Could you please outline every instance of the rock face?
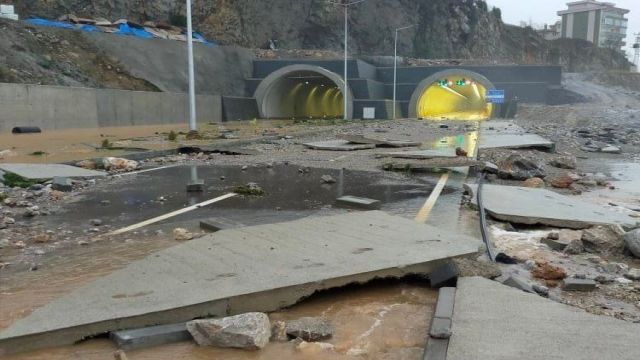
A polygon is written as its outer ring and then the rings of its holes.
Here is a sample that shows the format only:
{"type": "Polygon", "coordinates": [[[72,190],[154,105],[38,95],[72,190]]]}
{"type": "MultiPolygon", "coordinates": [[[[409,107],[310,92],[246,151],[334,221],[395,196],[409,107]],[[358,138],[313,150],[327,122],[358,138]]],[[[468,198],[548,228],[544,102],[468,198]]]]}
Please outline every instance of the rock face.
{"type": "Polygon", "coordinates": [[[626,244],[626,246],[635,257],[640,258],[640,229],[636,229],[634,230],[629,232],[624,235],[624,240],[626,244]]]}
{"type": "Polygon", "coordinates": [[[267,345],[271,336],[271,328],[269,319],[267,314],[254,312],[218,319],[193,320],[187,323],[187,329],[193,337],[197,344],[201,346],[212,346],[238,348],[255,350],[260,349],[267,345]]]}
{"type": "Polygon", "coordinates": [[[327,339],[331,337],[334,331],[333,327],[329,321],[323,318],[305,317],[296,320],[290,321],[286,324],[286,331],[287,335],[307,341],[313,342],[327,339]]]}

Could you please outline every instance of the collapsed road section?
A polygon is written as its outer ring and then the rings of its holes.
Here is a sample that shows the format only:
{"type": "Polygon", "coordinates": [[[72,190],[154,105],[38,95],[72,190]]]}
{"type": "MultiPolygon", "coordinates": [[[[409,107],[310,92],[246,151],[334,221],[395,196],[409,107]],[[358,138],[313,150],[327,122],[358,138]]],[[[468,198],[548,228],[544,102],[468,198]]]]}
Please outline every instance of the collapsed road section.
{"type": "Polygon", "coordinates": [[[428,274],[444,260],[475,253],[481,243],[475,239],[376,211],[324,217],[308,218],[291,222],[225,230],[164,250],[96,281],[39,309],[0,333],[0,349],[7,353],[70,344],[87,337],[116,330],[187,321],[199,317],[232,315],[249,311],[271,311],[291,305],[319,290],[355,283],[363,283],[376,278],[399,277],[410,274],[428,274]]]}

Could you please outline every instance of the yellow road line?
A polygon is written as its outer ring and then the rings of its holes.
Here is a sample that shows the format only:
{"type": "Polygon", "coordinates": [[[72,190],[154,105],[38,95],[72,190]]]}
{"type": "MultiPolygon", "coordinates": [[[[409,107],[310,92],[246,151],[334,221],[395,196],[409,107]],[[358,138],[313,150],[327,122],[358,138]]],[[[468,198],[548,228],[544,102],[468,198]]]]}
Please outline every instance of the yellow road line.
{"type": "Polygon", "coordinates": [[[438,182],[430,195],[420,210],[415,218],[415,221],[421,223],[426,223],[429,216],[449,177],[450,172],[445,172],[440,178],[438,182]]]}

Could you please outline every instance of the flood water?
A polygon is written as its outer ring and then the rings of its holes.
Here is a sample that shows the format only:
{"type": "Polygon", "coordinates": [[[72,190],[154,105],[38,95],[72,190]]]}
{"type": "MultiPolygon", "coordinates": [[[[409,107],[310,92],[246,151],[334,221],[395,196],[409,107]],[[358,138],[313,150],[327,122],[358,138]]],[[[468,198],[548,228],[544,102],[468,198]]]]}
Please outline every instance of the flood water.
{"type": "MultiPolygon", "coordinates": [[[[294,343],[288,342],[281,343],[272,342],[262,351],[249,351],[198,346],[192,342],[185,342],[126,352],[130,360],[217,359],[241,360],[320,359],[361,359],[416,360],[421,359],[429,325],[437,298],[437,291],[426,287],[415,280],[402,282],[385,282],[330,291],[318,294],[293,307],[269,315],[271,320],[289,320],[307,316],[324,316],[335,326],[335,332],[332,338],[326,341],[334,347],[329,350],[307,349],[298,349],[294,343]]],[[[76,345],[5,357],[11,360],[62,360],[73,359],[92,360],[113,359],[112,353],[117,349],[109,339],[92,339],[76,345]]]]}
{"type": "MultiPolygon", "coordinates": [[[[178,166],[135,175],[127,175],[98,184],[59,213],[39,218],[37,227],[73,229],[76,233],[87,226],[88,219],[99,218],[113,230],[230,192],[237,186],[256,182],[267,192],[263,197],[245,196],[228,199],[132,233],[83,246],[62,247],[37,258],[38,271],[30,271],[5,268],[0,273],[0,330],[41,306],[100,277],[160,250],[176,244],[170,230],[178,225],[197,232],[199,219],[215,218],[229,220],[245,226],[348,211],[335,206],[335,199],[345,194],[381,200],[383,210],[413,217],[430,193],[437,178],[426,175],[390,179],[375,173],[341,170],[315,169],[300,169],[296,166],[250,167],[244,170],[236,166],[199,166],[196,177],[205,180],[206,190],[202,193],[186,193],[186,185],[192,178],[192,166],[178,166]],[[329,175],[337,181],[331,185],[321,182],[322,175],[329,175]]],[[[336,350],[315,354],[310,350],[298,351],[293,343],[272,343],[261,352],[249,353],[242,351],[199,348],[189,342],[157,348],[130,352],[129,359],[208,359],[213,358],[236,359],[350,359],[354,358],[417,359],[421,356],[435,293],[421,284],[392,283],[333,292],[317,296],[288,310],[272,314],[272,319],[290,319],[302,316],[328,316],[334,323],[338,332],[331,342],[336,350]]],[[[107,339],[95,339],[80,345],[16,356],[10,359],[111,359],[114,347],[107,339]]]]}
{"type": "Polygon", "coordinates": [[[77,223],[87,225],[82,219],[100,218],[106,225],[122,227],[151,218],[231,192],[237,187],[251,182],[256,183],[265,190],[265,196],[240,196],[228,199],[169,220],[165,224],[197,224],[197,219],[218,218],[248,225],[290,220],[316,214],[320,212],[329,213],[335,210],[335,200],[344,194],[381,200],[382,209],[395,207],[394,203],[400,203],[414,199],[422,202],[430,194],[435,180],[430,177],[416,177],[403,181],[394,181],[379,179],[376,173],[357,171],[321,169],[301,169],[295,166],[280,165],[269,168],[265,166],[251,167],[244,170],[236,166],[197,166],[197,177],[205,181],[205,191],[200,193],[186,193],[186,186],[192,177],[192,166],[177,166],[135,175],[125,175],[88,193],[61,213],[38,219],[54,226],[72,226],[77,223]],[[336,181],[332,184],[322,183],[322,175],[329,175],[336,181]]]}

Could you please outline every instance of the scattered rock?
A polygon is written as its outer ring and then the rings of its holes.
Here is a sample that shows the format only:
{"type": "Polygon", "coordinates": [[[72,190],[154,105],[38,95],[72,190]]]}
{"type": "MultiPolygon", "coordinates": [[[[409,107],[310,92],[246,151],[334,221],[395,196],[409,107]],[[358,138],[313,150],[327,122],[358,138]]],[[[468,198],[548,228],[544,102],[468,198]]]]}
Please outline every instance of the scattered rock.
{"type": "Polygon", "coordinates": [[[624,276],[627,278],[631,280],[640,281],[640,268],[631,268],[624,276]]]}
{"type": "Polygon", "coordinates": [[[544,180],[538,177],[533,177],[524,181],[522,184],[523,187],[534,188],[544,188],[545,186],[544,180]]]}
{"type": "Polygon", "coordinates": [[[550,264],[546,262],[537,262],[537,267],[531,272],[534,277],[546,280],[561,280],[567,277],[566,271],[560,267],[550,264]]]}
{"type": "Polygon", "coordinates": [[[531,293],[535,293],[535,292],[531,284],[525,277],[515,274],[511,274],[508,278],[503,281],[503,284],[512,287],[531,293]]]}
{"type": "Polygon", "coordinates": [[[640,228],[639,228],[629,232],[625,234],[623,238],[626,244],[626,246],[635,257],[640,258],[640,228]]]}
{"type": "Polygon", "coordinates": [[[139,168],[139,164],[137,161],[125,159],[123,158],[107,157],[102,159],[103,166],[105,170],[116,172],[126,172],[133,171],[139,168]]]}
{"type": "Polygon", "coordinates": [[[498,163],[499,170],[498,176],[505,179],[524,180],[534,177],[544,177],[545,173],[540,164],[539,164],[516,153],[517,154],[512,154],[498,163]]]}
{"type": "Polygon", "coordinates": [[[567,175],[563,175],[561,176],[557,176],[549,180],[552,187],[559,188],[569,188],[569,186],[573,183],[573,179],[569,176],[567,175]]]}
{"type": "Polygon", "coordinates": [[[571,255],[577,255],[583,253],[585,249],[584,248],[583,242],[579,239],[575,239],[575,240],[570,241],[568,245],[564,248],[564,253],[571,255]]]}
{"type": "Polygon", "coordinates": [[[455,150],[455,152],[456,156],[463,157],[467,157],[468,155],[467,151],[461,148],[462,147],[457,147],[455,150]]]}
{"type": "Polygon", "coordinates": [[[286,332],[286,323],[283,321],[274,321],[272,322],[271,333],[271,341],[281,342],[285,342],[289,341],[289,339],[286,332]]]}
{"type": "Polygon", "coordinates": [[[581,238],[586,251],[595,253],[610,254],[621,254],[624,248],[624,240],[622,237],[623,231],[617,227],[611,226],[596,226],[585,230],[584,230],[581,238]]]}
{"type": "Polygon", "coordinates": [[[256,196],[263,196],[266,194],[265,193],[264,189],[260,187],[257,183],[251,182],[243,186],[239,186],[234,189],[234,192],[241,195],[256,196]]]}
{"type": "Polygon", "coordinates": [[[51,236],[49,234],[43,233],[44,234],[39,234],[34,236],[32,240],[36,243],[46,243],[50,241],[51,240],[51,236]]]}
{"type": "Polygon", "coordinates": [[[331,184],[335,183],[337,181],[330,175],[322,175],[321,177],[321,181],[324,183],[331,184]]]}
{"type": "Polygon", "coordinates": [[[607,145],[609,146],[602,147],[600,150],[601,152],[606,153],[615,154],[619,154],[621,153],[621,149],[617,147],[612,145],[607,145]]]}
{"type": "Polygon", "coordinates": [[[101,226],[103,222],[102,221],[101,219],[91,219],[90,222],[91,225],[94,226],[101,226]]]}
{"type": "Polygon", "coordinates": [[[575,169],[577,166],[577,160],[575,156],[561,156],[556,158],[555,158],[550,161],[549,164],[550,165],[557,168],[568,169],[575,169]]]}
{"type": "Polygon", "coordinates": [[[64,177],[54,177],[52,181],[52,190],[63,192],[69,192],[73,190],[73,184],[71,179],[64,177]]]}
{"type": "Polygon", "coordinates": [[[117,360],[128,360],[128,358],[126,354],[123,350],[118,350],[114,352],[114,359],[117,360]]]}
{"type": "Polygon", "coordinates": [[[173,235],[175,240],[181,241],[185,241],[190,240],[194,238],[194,234],[183,228],[177,228],[173,229],[173,235]]]}
{"type": "Polygon", "coordinates": [[[327,320],[323,318],[308,317],[304,317],[296,320],[290,321],[286,324],[286,334],[292,337],[300,338],[306,341],[316,341],[328,339],[333,335],[334,329],[331,323],[327,320]]]}
{"type": "Polygon", "coordinates": [[[201,346],[213,346],[238,348],[255,350],[260,349],[267,345],[271,336],[271,329],[268,316],[263,313],[253,312],[234,316],[217,319],[194,320],[187,323],[187,329],[193,337],[197,344],[201,346]]]}
{"type": "Polygon", "coordinates": [[[549,288],[545,286],[537,284],[533,284],[533,286],[532,287],[535,292],[543,296],[548,296],[549,294],[549,288]]]}
{"type": "Polygon", "coordinates": [[[98,167],[96,162],[92,160],[83,160],[75,164],[77,165],[75,166],[80,167],[85,169],[94,170],[98,168],[98,167]]]}

